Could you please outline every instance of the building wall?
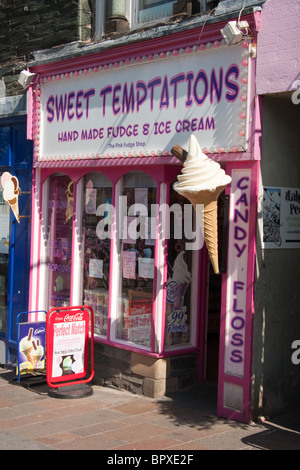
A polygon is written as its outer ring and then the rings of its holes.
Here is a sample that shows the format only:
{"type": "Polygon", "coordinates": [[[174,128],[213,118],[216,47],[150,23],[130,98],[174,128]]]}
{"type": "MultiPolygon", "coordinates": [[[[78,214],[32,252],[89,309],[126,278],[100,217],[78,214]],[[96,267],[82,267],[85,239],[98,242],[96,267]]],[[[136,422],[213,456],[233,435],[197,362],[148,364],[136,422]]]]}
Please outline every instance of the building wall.
{"type": "Polygon", "coordinates": [[[284,3],[280,0],[268,0],[263,6],[261,18],[260,31],[258,36],[257,77],[257,93],[262,94],[279,92],[283,92],[295,89],[294,81],[300,80],[300,58],[299,54],[300,44],[300,37],[299,33],[300,23],[300,2],[297,0],[286,0],[284,3]]]}
{"type": "Polygon", "coordinates": [[[95,372],[94,383],[107,386],[110,385],[127,390],[133,393],[140,394],[150,397],[160,397],[168,393],[176,391],[197,384],[199,380],[198,375],[198,352],[183,355],[160,358],[147,356],[128,350],[116,348],[109,345],[96,343],[94,359],[95,361],[95,372]]]}
{"type": "Polygon", "coordinates": [[[0,96],[22,94],[24,89],[17,83],[17,76],[22,69],[27,68],[27,63],[33,51],[48,48],[75,41],[85,41],[91,38],[91,9],[89,0],[74,0],[70,1],[60,0],[50,2],[46,0],[29,0],[25,2],[21,0],[2,0],[0,6],[0,21],[1,25],[0,38],[0,96]]]}
{"type": "MultiPolygon", "coordinates": [[[[255,299],[253,360],[254,396],[253,406],[257,414],[269,415],[299,405],[300,375],[300,365],[293,364],[291,358],[294,351],[291,346],[294,340],[300,340],[300,317],[299,313],[300,297],[299,283],[300,275],[300,249],[261,249],[262,233],[259,229],[257,241],[257,261],[255,299]]],[[[299,140],[300,106],[292,103],[291,97],[263,96],[263,126],[261,172],[261,185],[265,186],[286,187],[300,187],[300,155],[299,140]]],[[[258,210],[260,229],[262,216],[261,205],[258,210]]]]}

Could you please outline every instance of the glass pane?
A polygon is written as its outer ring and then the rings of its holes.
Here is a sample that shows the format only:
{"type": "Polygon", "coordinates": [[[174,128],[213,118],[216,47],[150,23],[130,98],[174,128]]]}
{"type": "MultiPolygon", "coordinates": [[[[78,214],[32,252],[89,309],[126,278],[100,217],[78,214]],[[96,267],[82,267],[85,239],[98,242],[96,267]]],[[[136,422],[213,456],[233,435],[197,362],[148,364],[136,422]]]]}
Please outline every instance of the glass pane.
{"type": "Polygon", "coordinates": [[[172,15],[173,5],[176,0],[139,0],[139,16],[138,21],[141,23],[152,21],[162,18],[170,17],[172,15]]]}
{"type": "Polygon", "coordinates": [[[192,256],[199,252],[192,250],[186,250],[186,242],[185,235],[188,231],[184,224],[184,217],[187,213],[185,211],[188,201],[173,190],[172,184],[171,186],[170,203],[170,238],[168,242],[168,275],[166,300],[165,347],[190,343],[191,308],[192,256]]]}
{"type": "Polygon", "coordinates": [[[105,176],[98,173],[86,175],[84,179],[83,204],[83,219],[82,224],[84,236],[83,289],[83,303],[92,307],[94,314],[94,322],[95,334],[107,336],[107,325],[109,293],[110,251],[110,225],[111,219],[112,187],[111,183],[105,176]]]}
{"type": "Polygon", "coordinates": [[[155,218],[151,212],[151,206],[156,204],[156,183],[147,175],[140,172],[126,174],[122,182],[122,202],[120,210],[122,227],[120,237],[120,259],[121,263],[120,280],[120,291],[116,334],[116,338],[149,347],[151,343],[151,326],[153,305],[155,241],[155,237],[151,238],[151,227],[155,226],[155,218]]]}
{"type": "Polygon", "coordinates": [[[73,209],[74,196],[73,195],[73,183],[68,176],[55,174],[49,177],[48,217],[47,255],[49,288],[49,306],[52,307],[66,306],[70,305],[70,291],[71,269],[72,247],[73,209]]]}
{"type": "MultiPolygon", "coordinates": [[[[7,295],[8,277],[8,266],[9,244],[10,216],[10,206],[3,199],[3,190],[0,184],[0,332],[5,332],[6,328],[7,295]]],[[[2,176],[0,173],[0,178],[2,176]]]]}

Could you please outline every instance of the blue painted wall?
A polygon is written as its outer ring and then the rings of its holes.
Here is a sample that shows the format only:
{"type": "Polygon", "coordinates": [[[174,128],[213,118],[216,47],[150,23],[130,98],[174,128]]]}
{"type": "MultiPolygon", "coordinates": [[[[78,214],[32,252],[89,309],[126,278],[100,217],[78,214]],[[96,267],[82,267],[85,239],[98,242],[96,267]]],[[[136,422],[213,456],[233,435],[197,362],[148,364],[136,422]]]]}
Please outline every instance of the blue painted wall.
{"type": "Polygon", "coordinates": [[[19,214],[27,217],[21,218],[18,224],[11,210],[10,217],[10,230],[8,272],[6,333],[0,333],[0,339],[4,340],[6,344],[6,363],[8,364],[16,362],[17,344],[17,317],[18,313],[28,310],[28,299],[30,260],[31,193],[32,177],[32,142],[26,139],[26,115],[16,117],[9,119],[0,119],[0,173],[7,171],[18,177],[21,194],[19,198],[19,214]]]}

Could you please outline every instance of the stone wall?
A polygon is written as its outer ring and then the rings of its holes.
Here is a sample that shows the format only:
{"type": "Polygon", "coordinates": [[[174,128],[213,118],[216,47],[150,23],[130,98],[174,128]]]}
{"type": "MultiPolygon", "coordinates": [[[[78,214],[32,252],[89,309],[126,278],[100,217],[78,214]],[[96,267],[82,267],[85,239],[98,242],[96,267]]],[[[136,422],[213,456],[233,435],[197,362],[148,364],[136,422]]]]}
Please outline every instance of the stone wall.
{"type": "Polygon", "coordinates": [[[91,37],[91,9],[92,1],[88,0],[27,0],[0,0],[0,22],[1,26],[0,35],[0,96],[10,96],[23,93],[23,89],[17,82],[20,71],[27,67],[27,61],[31,59],[32,51],[53,47],[75,41],[88,41],[91,37]]]}
{"type": "Polygon", "coordinates": [[[95,367],[95,373],[94,382],[100,385],[109,386],[111,385],[134,393],[156,398],[198,383],[198,353],[193,353],[187,354],[180,356],[174,356],[163,358],[157,358],[118,348],[103,344],[96,343],[94,355],[95,367]]]}
{"type": "MultiPolygon", "coordinates": [[[[299,313],[300,297],[299,281],[300,277],[300,248],[286,248],[262,249],[262,240],[263,236],[262,225],[258,225],[254,320],[253,343],[253,405],[256,415],[271,415],[299,405],[300,375],[300,364],[292,363],[292,343],[300,338],[300,317],[299,313]]],[[[300,109],[299,105],[294,105],[289,96],[284,97],[280,96],[264,96],[263,101],[261,180],[262,186],[299,188],[300,174],[300,152],[299,143],[300,109]]],[[[262,189],[261,187],[258,211],[260,220],[262,216],[262,189]]]]}

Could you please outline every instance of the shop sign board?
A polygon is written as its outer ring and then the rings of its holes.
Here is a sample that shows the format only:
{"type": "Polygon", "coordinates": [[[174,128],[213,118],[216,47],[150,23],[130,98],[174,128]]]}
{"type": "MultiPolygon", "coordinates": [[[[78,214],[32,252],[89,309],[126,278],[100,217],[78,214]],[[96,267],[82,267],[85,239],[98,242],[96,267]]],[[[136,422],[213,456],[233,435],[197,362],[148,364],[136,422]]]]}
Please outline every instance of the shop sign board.
{"type": "MultiPolygon", "coordinates": [[[[47,382],[51,387],[69,385],[75,383],[82,383],[90,381],[93,375],[93,365],[91,375],[87,379],[88,369],[89,343],[89,333],[91,333],[91,344],[93,349],[93,312],[91,308],[87,306],[80,306],[76,307],[63,307],[50,309],[47,315],[47,382]]],[[[91,353],[91,360],[93,364],[93,351],[91,353]]]]}
{"type": "Polygon", "coordinates": [[[263,215],[263,246],[265,249],[296,248],[300,248],[300,188],[278,187],[268,187],[266,185],[263,189],[262,211],[263,215]]]}
{"type": "Polygon", "coordinates": [[[41,321],[42,322],[22,322],[18,323],[18,367],[17,372],[19,376],[24,374],[36,372],[43,372],[45,368],[46,340],[46,323],[41,321]]]}
{"type": "Polygon", "coordinates": [[[194,133],[202,148],[209,153],[239,151],[246,151],[249,98],[248,88],[250,72],[249,42],[244,41],[240,44],[228,47],[218,43],[202,50],[197,46],[180,51],[175,51],[154,56],[139,58],[43,78],[37,86],[35,96],[35,155],[38,161],[89,159],[105,157],[152,156],[168,154],[175,143],[187,148],[190,133],[194,133]]]}

